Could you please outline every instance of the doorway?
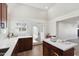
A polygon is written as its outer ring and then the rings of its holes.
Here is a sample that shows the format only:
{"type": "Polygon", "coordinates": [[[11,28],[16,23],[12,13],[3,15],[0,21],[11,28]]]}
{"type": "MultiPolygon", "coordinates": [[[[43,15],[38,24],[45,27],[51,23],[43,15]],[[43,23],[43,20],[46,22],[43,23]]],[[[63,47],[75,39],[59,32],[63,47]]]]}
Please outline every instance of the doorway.
{"type": "Polygon", "coordinates": [[[39,30],[37,26],[33,26],[33,45],[36,45],[41,44],[40,39],[40,34],[39,30]]]}

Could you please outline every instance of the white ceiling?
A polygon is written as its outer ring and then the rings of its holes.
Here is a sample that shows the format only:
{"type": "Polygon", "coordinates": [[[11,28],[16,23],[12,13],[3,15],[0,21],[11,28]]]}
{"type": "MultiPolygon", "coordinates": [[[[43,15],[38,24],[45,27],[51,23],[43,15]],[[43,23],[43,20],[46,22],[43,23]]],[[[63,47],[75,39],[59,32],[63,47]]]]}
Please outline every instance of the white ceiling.
{"type": "Polygon", "coordinates": [[[36,8],[37,8],[45,10],[49,10],[48,9],[55,5],[55,3],[29,3],[25,4],[36,8]]]}
{"type": "MultiPolygon", "coordinates": [[[[52,19],[65,15],[74,11],[79,10],[79,3],[17,3],[19,4],[15,3],[18,5],[23,5],[36,8],[43,10],[49,10],[48,11],[48,19],[52,19]],[[47,9],[47,7],[48,7],[48,8],[47,9]]],[[[15,7],[15,6],[14,5],[14,7],[15,7]]],[[[46,11],[46,12],[47,12],[47,11],[46,11]]]]}

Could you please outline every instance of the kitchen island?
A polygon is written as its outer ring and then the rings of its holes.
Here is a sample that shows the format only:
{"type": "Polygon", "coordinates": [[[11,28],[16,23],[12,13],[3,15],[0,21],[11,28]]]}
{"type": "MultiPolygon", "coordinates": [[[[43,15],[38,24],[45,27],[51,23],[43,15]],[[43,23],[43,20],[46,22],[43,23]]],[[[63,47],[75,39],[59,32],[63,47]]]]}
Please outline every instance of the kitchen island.
{"type": "Polygon", "coordinates": [[[51,39],[47,39],[43,41],[43,56],[74,56],[74,48],[77,44],[78,43],[68,42],[69,41],[63,42],[59,42],[51,41],[51,39]]]}
{"type": "Polygon", "coordinates": [[[16,57],[17,53],[22,52],[24,48],[27,48],[24,51],[26,50],[32,49],[32,36],[20,36],[20,37],[12,37],[12,38],[7,38],[1,41],[2,43],[0,43],[1,46],[3,46],[1,47],[1,50],[2,48],[9,48],[7,51],[4,55],[4,56],[11,56],[11,55],[15,55],[16,57]],[[27,41],[28,42],[28,38],[31,40],[31,42],[30,42],[31,45],[30,45],[30,47],[27,46],[29,43],[28,44],[26,43],[26,45],[22,46],[23,43],[22,42],[27,41]],[[27,47],[24,47],[24,46],[27,46],[27,47]],[[19,47],[16,46],[18,45],[19,47]],[[21,43],[19,43],[20,41],[21,43]],[[18,45],[18,43],[20,44],[18,45]],[[3,44],[3,43],[5,43],[3,44]],[[23,48],[23,49],[22,48],[23,48]],[[20,49],[20,50],[19,50],[20,49]]]}

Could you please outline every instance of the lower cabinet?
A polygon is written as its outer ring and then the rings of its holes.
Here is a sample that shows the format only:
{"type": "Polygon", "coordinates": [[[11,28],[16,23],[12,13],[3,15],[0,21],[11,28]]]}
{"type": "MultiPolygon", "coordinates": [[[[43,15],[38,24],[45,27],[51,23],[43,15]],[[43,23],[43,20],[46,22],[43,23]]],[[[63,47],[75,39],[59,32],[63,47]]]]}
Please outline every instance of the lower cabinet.
{"type": "Polygon", "coordinates": [[[48,56],[49,56],[49,51],[48,47],[44,46],[43,47],[43,55],[48,56]]]}
{"type": "Polygon", "coordinates": [[[19,38],[19,39],[13,51],[12,55],[16,56],[17,54],[17,53],[29,50],[33,49],[32,48],[32,37],[28,38],[19,38]]]}
{"type": "Polygon", "coordinates": [[[61,50],[58,48],[47,43],[43,41],[43,56],[74,56],[74,48],[72,48],[68,50],[65,51],[61,50]]]}

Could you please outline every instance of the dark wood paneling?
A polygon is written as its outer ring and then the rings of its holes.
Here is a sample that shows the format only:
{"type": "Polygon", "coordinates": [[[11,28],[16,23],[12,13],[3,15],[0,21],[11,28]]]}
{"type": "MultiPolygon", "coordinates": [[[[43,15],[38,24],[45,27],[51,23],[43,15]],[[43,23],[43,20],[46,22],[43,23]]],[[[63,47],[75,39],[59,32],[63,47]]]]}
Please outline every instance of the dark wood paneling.
{"type": "Polygon", "coordinates": [[[4,21],[6,25],[5,28],[7,25],[7,4],[5,3],[0,3],[0,23],[2,23],[4,21]]]}
{"type": "Polygon", "coordinates": [[[2,6],[2,21],[6,21],[7,19],[7,4],[3,3],[2,6]]]}
{"type": "Polygon", "coordinates": [[[19,52],[21,52],[32,49],[32,38],[20,38],[18,42],[19,46],[19,52]]]}
{"type": "Polygon", "coordinates": [[[47,43],[43,41],[43,55],[45,56],[49,55],[47,56],[74,56],[74,48],[72,48],[68,50],[64,51],[54,46],[47,43]]]}
{"type": "Polygon", "coordinates": [[[68,50],[63,53],[63,56],[74,56],[74,48],[72,48],[68,50]]]}
{"type": "Polygon", "coordinates": [[[0,2],[0,22],[1,24],[2,14],[2,4],[0,2]]]}
{"type": "Polygon", "coordinates": [[[29,50],[33,49],[32,48],[32,44],[33,40],[32,42],[32,37],[28,38],[19,38],[19,39],[13,51],[12,55],[15,55],[16,57],[17,53],[18,53],[29,50]]]}
{"type": "Polygon", "coordinates": [[[49,51],[48,47],[46,47],[43,43],[43,56],[49,56],[49,51]]]}

